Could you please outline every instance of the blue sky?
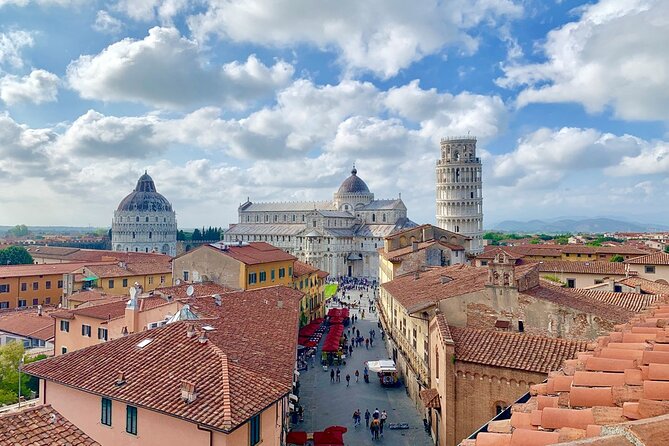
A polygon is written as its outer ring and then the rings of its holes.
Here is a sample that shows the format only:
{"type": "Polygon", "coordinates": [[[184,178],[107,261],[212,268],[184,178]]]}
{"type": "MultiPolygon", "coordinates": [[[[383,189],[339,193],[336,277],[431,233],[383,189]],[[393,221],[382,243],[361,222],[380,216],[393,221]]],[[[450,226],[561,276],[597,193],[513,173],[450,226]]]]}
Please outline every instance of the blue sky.
{"type": "Polygon", "coordinates": [[[355,162],[360,175],[379,199],[401,194],[414,221],[434,223],[434,168],[440,137],[475,134],[484,164],[484,226],[489,227],[502,220],[586,216],[613,216],[630,220],[667,223],[667,196],[669,96],[669,2],[658,0],[543,1],[535,0],[449,0],[445,1],[205,0],[0,0],[0,203],[0,224],[108,226],[114,209],[146,168],[159,189],[174,205],[181,227],[235,223],[237,205],[245,200],[329,199],[355,162]]]}

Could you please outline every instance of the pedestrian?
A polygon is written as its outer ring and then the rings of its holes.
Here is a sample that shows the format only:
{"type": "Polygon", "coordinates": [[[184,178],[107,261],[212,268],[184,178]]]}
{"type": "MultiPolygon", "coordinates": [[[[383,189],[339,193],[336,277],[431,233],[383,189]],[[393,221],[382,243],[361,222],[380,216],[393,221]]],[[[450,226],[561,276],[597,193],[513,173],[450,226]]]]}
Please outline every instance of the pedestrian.
{"type": "Polygon", "coordinates": [[[380,413],[378,408],[375,408],[375,411],[373,413],[373,418],[375,419],[379,419],[380,417],[380,413]]]}
{"type": "Polygon", "coordinates": [[[372,441],[373,440],[375,439],[375,427],[376,429],[375,421],[377,421],[378,420],[373,420],[370,424],[369,427],[372,441]]]}
{"type": "Polygon", "coordinates": [[[356,383],[360,382],[359,381],[359,371],[357,370],[355,370],[355,373],[356,383]]]}
{"type": "Polygon", "coordinates": [[[383,410],[380,415],[380,426],[379,430],[382,437],[383,435],[383,429],[387,419],[387,414],[385,410],[383,410]]]}
{"type": "Polygon", "coordinates": [[[369,423],[371,415],[368,409],[367,408],[364,416],[365,416],[366,423],[366,427],[369,427],[369,423]]]}
{"type": "Polygon", "coordinates": [[[341,374],[339,367],[337,367],[336,372],[336,382],[339,383],[340,381],[340,372],[341,374]]]}
{"type": "Polygon", "coordinates": [[[370,345],[370,347],[373,347],[373,338],[371,338],[369,339],[370,345]]]}
{"type": "Polygon", "coordinates": [[[374,419],[370,424],[370,428],[373,440],[378,440],[379,438],[380,421],[378,419],[374,419]]]}
{"type": "Polygon", "coordinates": [[[347,383],[347,387],[349,387],[350,383],[350,378],[351,380],[350,374],[347,374],[345,378],[347,383]]]}
{"type": "Polygon", "coordinates": [[[357,427],[359,425],[358,420],[357,410],[354,412],[352,417],[354,422],[354,427],[357,427]]]}
{"type": "Polygon", "coordinates": [[[365,366],[363,373],[364,377],[364,381],[367,383],[369,383],[369,373],[367,367],[365,366]]]}
{"type": "Polygon", "coordinates": [[[330,373],[331,383],[334,383],[335,381],[335,370],[333,369],[331,369],[330,373]]]}
{"type": "Polygon", "coordinates": [[[369,349],[369,339],[367,338],[366,337],[365,342],[366,349],[369,349]]]}
{"type": "Polygon", "coordinates": [[[351,346],[353,345],[349,346],[349,357],[352,357],[353,346],[351,346]]]}

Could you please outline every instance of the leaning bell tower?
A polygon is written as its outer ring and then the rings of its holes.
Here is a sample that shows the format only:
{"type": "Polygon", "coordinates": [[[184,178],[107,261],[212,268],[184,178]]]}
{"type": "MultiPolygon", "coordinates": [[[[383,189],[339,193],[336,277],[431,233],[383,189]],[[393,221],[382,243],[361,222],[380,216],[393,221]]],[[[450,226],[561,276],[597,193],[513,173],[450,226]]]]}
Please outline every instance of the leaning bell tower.
{"type": "Polygon", "coordinates": [[[476,137],[454,137],[452,138],[442,138],[440,143],[441,157],[436,163],[436,218],[438,227],[471,237],[471,252],[475,254],[483,251],[482,241],[483,221],[482,204],[482,164],[476,153],[476,137]]]}

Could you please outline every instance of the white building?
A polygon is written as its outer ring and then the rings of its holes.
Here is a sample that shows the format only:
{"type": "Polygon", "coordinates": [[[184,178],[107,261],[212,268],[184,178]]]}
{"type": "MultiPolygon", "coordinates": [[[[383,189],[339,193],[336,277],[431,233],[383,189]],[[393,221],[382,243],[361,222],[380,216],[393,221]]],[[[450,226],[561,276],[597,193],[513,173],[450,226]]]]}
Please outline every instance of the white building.
{"type": "Polygon", "coordinates": [[[457,138],[443,138],[440,145],[441,151],[441,157],[436,163],[436,212],[437,226],[447,230],[471,237],[471,254],[477,254],[483,251],[482,237],[483,233],[482,192],[482,167],[480,159],[476,155],[476,139],[469,137],[459,137],[457,138]]]}
{"type": "Polygon", "coordinates": [[[340,275],[373,278],[378,278],[378,249],[382,248],[384,237],[402,229],[417,226],[407,216],[407,210],[401,198],[376,200],[363,180],[359,178],[355,166],[349,177],[343,182],[331,201],[301,202],[276,202],[254,203],[248,200],[239,207],[239,222],[226,231],[224,238],[227,243],[255,241],[264,241],[285,250],[300,260],[336,276],[340,275]]]}
{"type": "Polygon", "coordinates": [[[175,213],[169,201],[162,195],[157,192],[154,182],[146,172],[139,179],[135,189],[121,201],[114,215],[112,223],[112,250],[128,252],[157,252],[176,257],[176,242],[177,226],[175,213]]]}

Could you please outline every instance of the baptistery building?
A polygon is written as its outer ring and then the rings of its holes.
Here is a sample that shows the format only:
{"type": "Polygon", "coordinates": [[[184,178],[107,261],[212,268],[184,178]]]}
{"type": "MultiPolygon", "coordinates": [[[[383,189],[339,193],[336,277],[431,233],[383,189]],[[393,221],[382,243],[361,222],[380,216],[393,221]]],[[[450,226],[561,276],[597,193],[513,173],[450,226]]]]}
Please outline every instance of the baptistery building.
{"type": "Polygon", "coordinates": [[[113,251],[152,252],[176,256],[176,243],[177,229],[176,216],[171,204],[164,196],[157,192],[153,179],[145,172],[139,179],[134,190],[122,200],[114,214],[112,225],[112,247],[113,251]]]}
{"type": "Polygon", "coordinates": [[[330,201],[278,202],[253,202],[249,200],[239,206],[238,211],[239,220],[226,231],[223,239],[229,243],[255,241],[264,241],[282,249],[297,257],[301,261],[308,263],[335,276],[378,277],[378,249],[383,247],[384,237],[400,230],[416,226],[407,216],[407,209],[400,197],[389,199],[376,199],[365,182],[357,174],[354,166],[350,176],[345,179],[330,201]]]}

